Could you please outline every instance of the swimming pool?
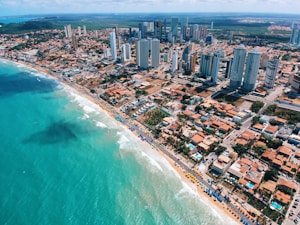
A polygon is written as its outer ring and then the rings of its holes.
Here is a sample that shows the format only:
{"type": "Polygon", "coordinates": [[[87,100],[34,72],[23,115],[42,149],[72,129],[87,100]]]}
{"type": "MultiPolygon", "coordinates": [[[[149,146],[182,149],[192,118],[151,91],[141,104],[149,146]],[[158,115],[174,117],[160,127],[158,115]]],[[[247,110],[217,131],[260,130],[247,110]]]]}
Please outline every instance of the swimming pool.
{"type": "Polygon", "coordinates": [[[190,150],[192,150],[196,147],[194,145],[190,143],[188,146],[190,150]]]}
{"type": "Polygon", "coordinates": [[[278,202],[272,201],[271,204],[271,209],[273,207],[275,209],[279,211],[282,209],[282,206],[277,203],[278,202]]]}
{"type": "Polygon", "coordinates": [[[254,183],[250,182],[249,181],[246,185],[247,188],[249,189],[253,189],[255,185],[254,183]]]}

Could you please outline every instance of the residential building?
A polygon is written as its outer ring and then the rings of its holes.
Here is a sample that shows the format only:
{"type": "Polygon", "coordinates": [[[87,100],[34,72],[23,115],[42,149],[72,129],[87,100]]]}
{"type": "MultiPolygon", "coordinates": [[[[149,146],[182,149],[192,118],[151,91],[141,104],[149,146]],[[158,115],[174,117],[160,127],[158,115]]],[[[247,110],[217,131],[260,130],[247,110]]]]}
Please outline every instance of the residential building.
{"type": "Polygon", "coordinates": [[[220,61],[220,50],[218,50],[218,51],[214,53],[212,66],[211,77],[213,83],[215,84],[217,83],[217,79],[219,71],[220,61]]]}
{"type": "Polygon", "coordinates": [[[253,91],[255,88],[256,80],[259,68],[260,63],[260,59],[261,55],[257,50],[257,49],[252,50],[254,51],[249,52],[247,60],[247,63],[244,78],[243,83],[242,90],[246,92],[253,91]]]}
{"type": "Polygon", "coordinates": [[[268,88],[273,88],[276,80],[276,77],[279,63],[279,59],[271,59],[273,60],[269,60],[267,65],[265,81],[264,85],[268,88]]]}
{"type": "Polygon", "coordinates": [[[154,67],[158,67],[160,62],[160,41],[158,39],[155,39],[151,40],[151,66],[154,67]]]}
{"type": "Polygon", "coordinates": [[[200,61],[200,75],[207,77],[205,78],[210,78],[211,76],[212,65],[213,57],[212,53],[207,53],[209,54],[201,54],[200,61]]]}
{"type": "Polygon", "coordinates": [[[234,89],[239,88],[241,85],[243,75],[244,67],[246,56],[246,48],[242,45],[239,46],[239,47],[234,50],[234,56],[232,64],[230,79],[230,87],[234,89]]]}
{"type": "Polygon", "coordinates": [[[112,60],[116,60],[117,58],[116,43],[116,35],[114,31],[110,33],[110,44],[111,50],[112,60]]]}
{"type": "Polygon", "coordinates": [[[123,44],[121,48],[122,56],[122,61],[125,62],[130,60],[131,58],[131,48],[129,43],[124,43],[126,44],[123,44]]]}

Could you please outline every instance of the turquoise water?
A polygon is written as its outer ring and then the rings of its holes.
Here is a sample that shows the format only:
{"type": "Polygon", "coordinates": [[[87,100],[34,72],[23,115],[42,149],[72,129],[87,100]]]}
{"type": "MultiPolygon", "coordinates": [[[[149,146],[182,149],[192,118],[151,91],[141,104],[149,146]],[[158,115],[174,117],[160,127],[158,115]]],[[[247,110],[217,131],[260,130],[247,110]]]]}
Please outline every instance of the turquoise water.
{"type": "Polygon", "coordinates": [[[247,188],[252,189],[254,188],[255,184],[251,182],[248,182],[246,185],[247,188]]]}
{"type": "Polygon", "coordinates": [[[0,60],[0,184],[0,224],[13,225],[30,225],[53,224],[57,225],[106,224],[182,224],[186,225],[193,224],[220,225],[234,223],[227,218],[214,208],[210,207],[204,197],[197,195],[188,185],[183,182],[165,160],[154,150],[149,147],[116,122],[97,106],[79,95],[72,89],[66,87],[34,71],[5,62],[0,60]]]}
{"type": "Polygon", "coordinates": [[[35,17],[0,17],[0,23],[8,24],[11,23],[19,23],[29,21],[35,19],[35,17]]]}
{"type": "Polygon", "coordinates": [[[271,206],[279,211],[282,209],[282,206],[276,202],[274,201],[272,201],[271,204],[271,206]]]}

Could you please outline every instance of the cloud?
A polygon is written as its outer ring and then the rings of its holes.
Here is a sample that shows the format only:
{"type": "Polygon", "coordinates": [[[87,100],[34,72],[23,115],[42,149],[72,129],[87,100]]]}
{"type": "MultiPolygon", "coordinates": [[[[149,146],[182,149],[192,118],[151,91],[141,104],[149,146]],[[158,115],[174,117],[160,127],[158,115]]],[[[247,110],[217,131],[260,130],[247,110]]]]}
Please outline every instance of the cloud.
{"type": "Polygon", "coordinates": [[[233,12],[269,12],[292,13],[299,13],[298,10],[300,7],[300,1],[286,0],[285,1],[279,0],[226,0],[228,1],[220,0],[0,0],[0,15],[9,12],[22,12],[26,14],[33,13],[64,13],[62,12],[71,13],[89,12],[93,13],[97,12],[101,13],[106,12],[180,12],[210,12],[214,11],[233,12]]]}

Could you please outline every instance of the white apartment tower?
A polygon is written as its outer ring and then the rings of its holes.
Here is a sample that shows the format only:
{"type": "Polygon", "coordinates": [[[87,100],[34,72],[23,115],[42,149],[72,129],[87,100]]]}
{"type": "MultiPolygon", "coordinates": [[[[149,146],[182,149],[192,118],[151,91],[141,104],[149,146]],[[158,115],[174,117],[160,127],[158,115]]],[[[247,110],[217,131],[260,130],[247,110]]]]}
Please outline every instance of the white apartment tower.
{"type": "Polygon", "coordinates": [[[259,68],[260,63],[261,55],[257,50],[258,49],[255,49],[250,52],[249,53],[248,55],[246,68],[243,83],[242,90],[246,92],[253,91],[255,88],[256,80],[259,68]]]}
{"type": "Polygon", "coordinates": [[[232,65],[231,70],[230,83],[230,87],[234,89],[235,89],[241,86],[242,79],[243,75],[244,67],[246,56],[246,48],[242,45],[239,46],[239,47],[234,50],[234,56],[232,65]]]}
{"type": "Polygon", "coordinates": [[[264,85],[268,88],[273,88],[276,80],[276,77],[279,63],[279,59],[271,59],[270,61],[269,59],[266,70],[266,75],[264,85]]]}
{"type": "Polygon", "coordinates": [[[159,66],[160,58],[160,41],[158,39],[154,39],[152,40],[151,41],[151,66],[153,67],[157,67],[159,66]]]}
{"type": "Polygon", "coordinates": [[[71,38],[72,36],[72,29],[70,24],[66,25],[68,26],[64,26],[65,36],[67,38],[71,38]]]}
{"type": "Polygon", "coordinates": [[[131,48],[129,43],[126,43],[121,46],[122,57],[122,61],[125,62],[130,60],[131,58],[131,48]]]}
{"type": "Polygon", "coordinates": [[[178,69],[178,51],[177,49],[173,52],[172,59],[171,71],[174,72],[178,69]]]}
{"type": "Polygon", "coordinates": [[[147,69],[149,67],[148,63],[149,47],[149,41],[145,39],[144,39],[137,41],[137,58],[138,66],[143,69],[147,69]]]}
{"type": "Polygon", "coordinates": [[[116,60],[117,58],[116,43],[116,35],[114,31],[110,33],[110,46],[111,50],[112,60],[116,60]]]}
{"type": "Polygon", "coordinates": [[[214,53],[212,66],[211,75],[212,81],[215,85],[217,83],[217,79],[219,70],[220,62],[220,50],[218,50],[218,51],[214,53]]]}

